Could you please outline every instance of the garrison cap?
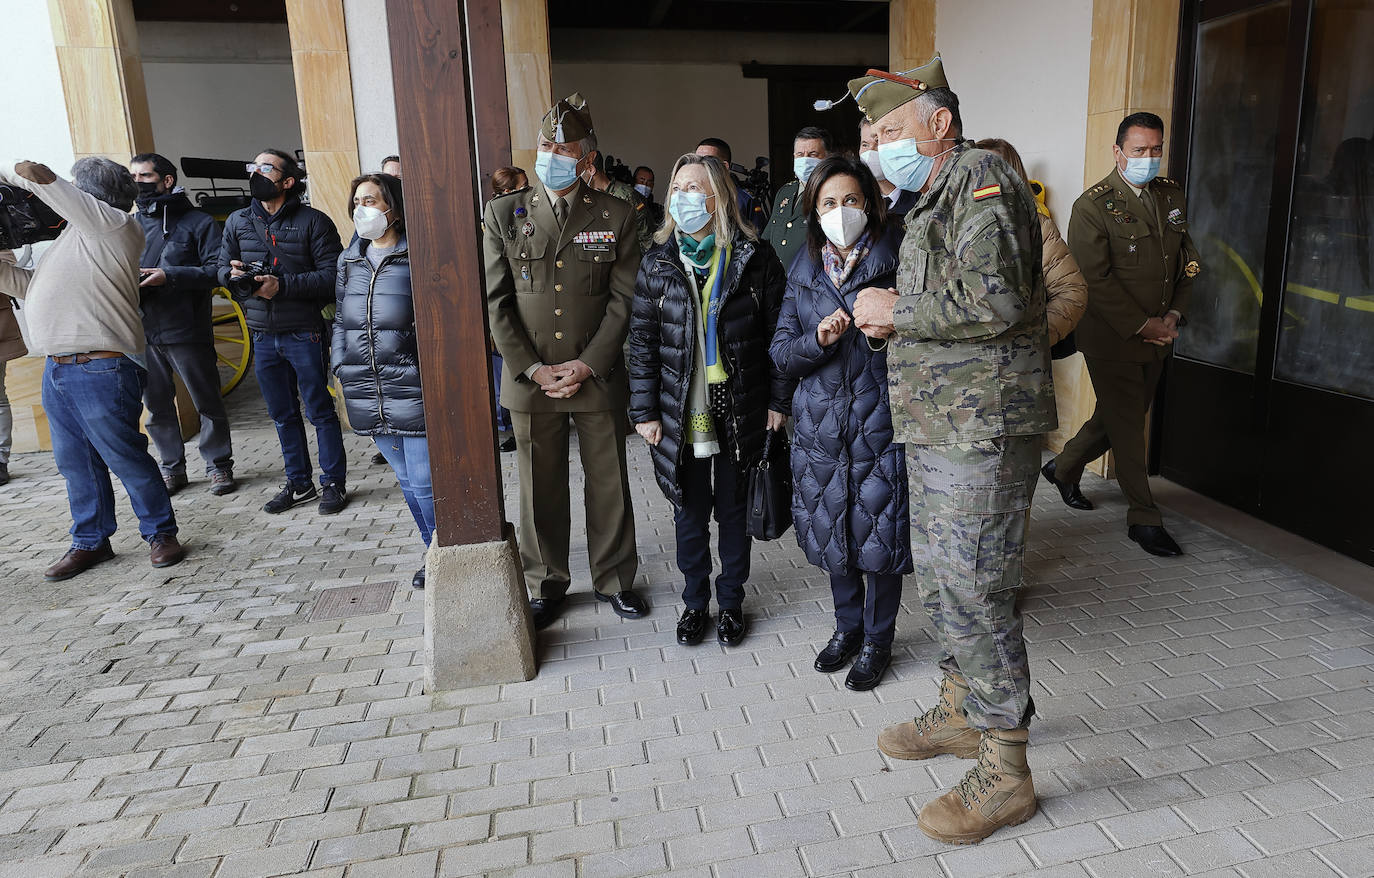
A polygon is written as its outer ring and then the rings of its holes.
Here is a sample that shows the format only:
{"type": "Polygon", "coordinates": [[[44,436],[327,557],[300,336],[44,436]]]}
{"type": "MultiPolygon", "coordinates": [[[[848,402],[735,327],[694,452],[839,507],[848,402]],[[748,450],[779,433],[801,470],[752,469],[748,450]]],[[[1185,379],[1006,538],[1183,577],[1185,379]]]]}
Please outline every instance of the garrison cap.
{"type": "Polygon", "coordinates": [[[941,56],[937,55],[925,65],[896,74],[870,68],[866,76],[849,81],[848,86],[850,93],[870,122],[875,122],[895,109],[931,89],[950,87],[944,72],[941,56]]]}
{"type": "Polygon", "coordinates": [[[578,141],[593,133],[592,118],[585,99],[580,93],[574,93],[566,98],[560,100],[543,116],[541,132],[545,139],[557,143],[569,143],[578,141]]]}

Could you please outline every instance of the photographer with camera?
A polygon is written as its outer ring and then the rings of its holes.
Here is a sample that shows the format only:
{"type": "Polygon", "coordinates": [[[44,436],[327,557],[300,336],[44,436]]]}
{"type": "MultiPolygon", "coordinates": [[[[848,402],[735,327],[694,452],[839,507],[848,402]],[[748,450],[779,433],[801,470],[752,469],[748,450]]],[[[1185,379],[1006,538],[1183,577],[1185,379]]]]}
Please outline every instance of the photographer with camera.
{"type": "Polygon", "coordinates": [[[728,143],[720,138],[708,137],[700,141],[695,151],[698,156],[714,157],[721,161],[728,168],[733,180],[736,184],[737,201],[741,217],[759,233],[765,228],[768,218],[766,210],[742,183],[738,173],[743,169],[733,164],[731,149],[728,143]]]}
{"type": "Polygon", "coordinates": [[[55,463],[65,480],[72,521],[70,550],[44,573],[48,581],[67,580],[115,556],[109,539],[116,531],[114,493],[109,474],[113,470],[126,488],[154,567],[169,567],[185,558],[168,491],[138,424],[147,374],[141,363],[146,345],[138,307],[138,265],[145,238],[130,213],[138,189],[126,168],[106,158],[87,157],[74,163],[72,183],[58,177],[47,166],[26,161],[0,164],[0,182],[32,192],[68,222],[34,270],[0,262],[0,294],[23,300],[30,342],[35,353],[47,355],[41,397],[48,420],[55,463]]]}
{"type": "Polygon", "coordinates": [[[286,485],[263,508],[273,515],[320,496],[319,513],[336,514],[347,506],[345,457],[340,420],[329,392],[322,308],[334,302],[338,258],[343,249],[335,224],[326,214],[301,203],[304,173],[292,155],[269,148],[247,165],[252,202],[227,218],[219,262],[219,280],[243,307],[253,341],[255,374],[278,433],[286,468],[286,485]],[[305,403],[306,416],[315,428],[320,458],[322,491],[318,493],[312,483],[312,467],[298,399],[305,403]]]}
{"type": "Polygon", "coordinates": [[[213,495],[227,495],[235,490],[230,429],[221,390],[211,313],[213,290],[216,286],[222,231],[211,215],[195,208],[177,182],[177,166],[157,153],[134,155],[129,166],[139,190],[135,214],[146,238],[140,271],[141,306],[147,349],[148,384],[143,399],[149,413],[146,428],[158,453],[159,463],[167,488],[172,495],[188,484],[184,443],[176,407],[174,373],[181,378],[200,417],[199,447],[213,495]]]}

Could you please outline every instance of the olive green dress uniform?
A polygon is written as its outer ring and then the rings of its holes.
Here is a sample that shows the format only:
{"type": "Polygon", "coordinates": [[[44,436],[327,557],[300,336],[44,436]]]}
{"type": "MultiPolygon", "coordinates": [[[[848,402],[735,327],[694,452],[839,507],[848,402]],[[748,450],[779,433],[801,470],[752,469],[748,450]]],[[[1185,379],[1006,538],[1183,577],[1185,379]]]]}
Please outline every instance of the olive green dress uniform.
{"type": "Polygon", "coordinates": [[[790,270],[792,263],[805,243],[807,230],[806,218],[803,213],[804,192],[799,180],[793,180],[782,187],[777,194],[773,212],[761,236],[771,244],[785,270],[790,270]]]}
{"type": "MultiPolygon", "coordinates": [[[[1033,197],[1024,181],[1000,158],[965,141],[957,143],[905,219],[893,316],[896,331],[888,347],[889,394],[896,441],[906,443],[913,549],[920,593],[943,651],[941,665],[947,675],[963,676],[971,690],[962,707],[970,727],[980,730],[1024,728],[1033,712],[1023,621],[1017,608],[1031,489],[1038,475],[1040,435],[1057,426],[1042,275],[1042,239],[1033,197]]],[[[850,82],[850,91],[873,122],[917,95],[907,86],[866,77],[850,82]]],[[[938,60],[906,75],[933,87],[948,87],[938,60]]]]}
{"type": "MultiPolygon", "coordinates": [[[[585,483],[586,528],[592,583],[597,592],[608,595],[631,589],[637,570],[636,544],[625,449],[628,384],[623,352],[640,253],[632,208],[619,199],[578,183],[564,196],[569,207],[565,223],[557,222],[552,196],[535,175],[530,188],[493,199],[485,209],[483,242],[490,330],[504,363],[501,403],[510,410],[516,442],[520,487],[519,547],[531,598],[558,598],[570,585],[569,420],[576,429],[585,483]],[[594,373],[569,399],[551,399],[524,374],[539,364],[552,365],[580,358],[594,373]]],[[[564,117],[565,143],[579,140],[583,129],[564,117]]],[[[550,111],[567,113],[567,100],[550,111]]],[[[585,116],[585,106],[579,99],[572,104],[585,116]]],[[[546,119],[546,137],[553,130],[546,119]]]]}
{"type": "Polygon", "coordinates": [[[1075,331],[1098,400],[1094,414],[1056,459],[1056,479],[1071,484],[1079,482],[1085,465],[1110,450],[1114,450],[1118,482],[1129,503],[1128,525],[1162,525],[1148,482],[1144,422],[1172,346],[1147,343],[1138,333],[1149,318],[1162,317],[1172,310],[1186,317],[1193,279],[1200,272],[1196,250],[1190,237],[1184,192],[1176,181],[1161,176],[1146,184],[1139,197],[1115,169],[1107,177],[1081,195],[1074,203],[1067,240],[1090,289],[1087,310],[1075,331]]]}

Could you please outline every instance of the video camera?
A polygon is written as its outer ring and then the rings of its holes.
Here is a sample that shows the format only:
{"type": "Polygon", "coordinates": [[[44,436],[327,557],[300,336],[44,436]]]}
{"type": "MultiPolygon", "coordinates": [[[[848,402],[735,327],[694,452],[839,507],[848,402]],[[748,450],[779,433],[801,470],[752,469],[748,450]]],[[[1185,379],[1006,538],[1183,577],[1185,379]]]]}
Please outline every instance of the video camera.
{"type": "Polygon", "coordinates": [[[608,154],[604,158],[604,172],[611,180],[633,185],[634,181],[633,174],[629,166],[619,159],[608,154]]]}
{"type": "Polygon", "coordinates": [[[15,250],[29,244],[55,239],[66,225],[66,221],[34,194],[20,188],[0,184],[0,250],[15,250]]]}
{"type": "Polygon", "coordinates": [[[771,198],[772,194],[769,175],[766,169],[769,164],[768,158],[763,156],[756,156],[754,168],[750,169],[735,163],[730,163],[730,171],[736,180],[737,186],[745,191],[759,204],[764,206],[765,212],[771,212],[771,198]]]}

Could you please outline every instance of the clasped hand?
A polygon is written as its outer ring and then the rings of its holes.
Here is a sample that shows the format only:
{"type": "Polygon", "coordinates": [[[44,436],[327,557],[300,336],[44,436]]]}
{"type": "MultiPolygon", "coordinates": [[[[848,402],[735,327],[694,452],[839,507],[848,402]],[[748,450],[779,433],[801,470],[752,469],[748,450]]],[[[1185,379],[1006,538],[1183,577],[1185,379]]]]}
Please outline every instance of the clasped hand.
{"type": "Polygon", "coordinates": [[[897,291],[893,288],[886,289],[870,287],[860,291],[856,299],[853,315],[854,322],[865,335],[875,339],[883,339],[895,334],[893,312],[898,296],[897,291]]]}
{"type": "Polygon", "coordinates": [[[1139,333],[1146,342],[1159,346],[1166,346],[1172,343],[1179,335],[1177,328],[1178,317],[1173,312],[1167,314],[1162,318],[1150,318],[1139,333]]]}
{"type": "Polygon", "coordinates": [[[575,359],[563,363],[542,366],[533,373],[532,379],[548,397],[555,399],[569,399],[578,392],[585,381],[593,375],[592,370],[581,360],[575,359]]]}

